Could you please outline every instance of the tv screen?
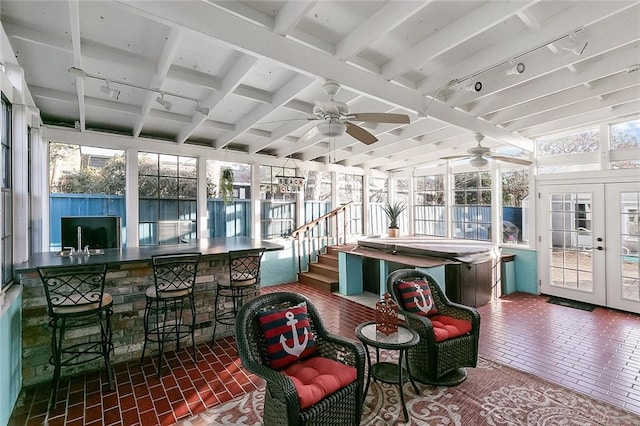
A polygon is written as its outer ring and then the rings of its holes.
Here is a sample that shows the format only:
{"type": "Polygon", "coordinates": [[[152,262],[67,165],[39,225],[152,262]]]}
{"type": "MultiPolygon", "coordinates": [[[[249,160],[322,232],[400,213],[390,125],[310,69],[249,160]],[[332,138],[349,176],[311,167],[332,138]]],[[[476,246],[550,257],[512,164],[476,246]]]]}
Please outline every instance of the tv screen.
{"type": "Polygon", "coordinates": [[[62,247],[84,248],[87,244],[91,249],[120,248],[120,237],[121,233],[120,224],[120,217],[114,216],[82,216],[78,217],[61,217],[61,233],[62,247]],[[81,240],[79,246],[78,237],[78,230],[79,226],[81,240]]]}

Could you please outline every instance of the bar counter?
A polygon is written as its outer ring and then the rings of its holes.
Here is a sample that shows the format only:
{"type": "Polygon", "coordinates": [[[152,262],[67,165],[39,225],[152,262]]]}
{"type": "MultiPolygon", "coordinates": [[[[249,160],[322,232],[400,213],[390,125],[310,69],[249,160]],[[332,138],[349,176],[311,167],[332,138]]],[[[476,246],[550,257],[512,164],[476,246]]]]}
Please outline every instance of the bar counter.
{"type": "MultiPolygon", "coordinates": [[[[51,352],[46,297],[37,271],[37,267],[56,266],[68,266],[101,263],[108,263],[105,290],[113,296],[114,304],[111,322],[113,332],[114,354],[111,359],[112,364],[120,362],[139,359],[144,341],[143,318],[145,306],[145,290],[154,285],[151,259],[153,255],[190,252],[201,252],[202,256],[197,275],[195,292],[196,318],[196,343],[211,341],[215,311],[214,302],[214,291],[216,282],[229,282],[228,253],[234,251],[260,252],[282,250],[284,246],[245,237],[225,238],[206,238],[183,244],[124,248],[120,249],[105,249],[104,254],[90,255],[59,256],[54,252],[36,253],[26,262],[16,265],[15,270],[16,282],[23,284],[22,329],[23,340],[22,355],[23,386],[50,380],[53,373],[53,367],[48,363],[51,352]]],[[[96,370],[102,367],[99,360],[95,362],[64,369],[63,376],[82,371],[96,370]]],[[[82,339],[96,332],[93,328],[73,330],[73,338],[82,339]]],[[[219,325],[216,333],[218,338],[234,333],[232,327],[219,325]]],[[[230,310],[231,304],[222,300],[217,309],[230,310]]]]}

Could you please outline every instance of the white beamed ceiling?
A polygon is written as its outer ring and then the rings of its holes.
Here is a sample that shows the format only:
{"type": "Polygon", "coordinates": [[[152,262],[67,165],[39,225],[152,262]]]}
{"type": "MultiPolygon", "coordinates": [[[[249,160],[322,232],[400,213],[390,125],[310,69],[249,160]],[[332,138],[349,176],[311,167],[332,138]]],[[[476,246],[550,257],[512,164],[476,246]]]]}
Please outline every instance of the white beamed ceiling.
{"type": "Polygon", "coordinates": [[[29,91],[44,123],[50,127],[106,131],[219,150],[226,149],[284,158],[290,156],[305,161],[333,161],[343,165],[391,172],[441,162],[440,157],[462,152],[474,144],[473,133],[485,133],[487,147],[513,146],[531,152],[535,138],[640,116],[640,69],[640,46],[640,1],[444,1],[305,1],[299,0],[281,1],[30,1],[0,0],[2,28],[12,47],[11,59],[23,68],[29,91]],[[343,85],[335,100],[347,103],[352,112],[388,112],[409,114],[412,123],[404,125],[359,123],[380,140],[367,146],[346,135],[332,140],[318,136],[302,137],[314,122],[308,121],[315,101],[327,101],[322,85],[329,78],[343,85]],[[167,112],[155,100],[159,94],[121,85],[118,81],[195,98],[210,111],[208,117],[194,111],[195,101],[165,96],[174,106],[167,112]],[[104,82],[70,75],[71,66],[105,78],[122,93],[116,101],[99,90],[104,82]],[[576,43],[589,42],[581,56],[566,50],[574,31],[576,43]],[[524,74],[506,75],[512,60],[526,64],[524,74]],[[465,91],[466,83],[480,81],[484,85],[481,92],[465,91]]]}

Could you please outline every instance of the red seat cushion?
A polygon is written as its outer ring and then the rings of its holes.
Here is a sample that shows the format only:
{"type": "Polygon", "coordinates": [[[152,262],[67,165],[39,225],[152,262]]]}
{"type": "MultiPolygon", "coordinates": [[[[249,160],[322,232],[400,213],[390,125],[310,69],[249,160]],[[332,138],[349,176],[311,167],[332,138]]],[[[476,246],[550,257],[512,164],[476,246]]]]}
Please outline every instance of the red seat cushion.
{"type": "Polygon", "coordinates": [[[429,318],[434,328],[435,340],[438,342],[446,340],[463,335],[471,331],[472,327],[472,323],[466,320],[458,319],[442,315],[437,315],[429,317],[429,318]]]}
{"type": "Polygon", "coordinates": [[[296,389],[300,406],[303,409],[310,407],[327,396],[348,385],[355,381],[357,376],[357,370],[355,368],[330,359],[319,356],[316,356],[293,364],[281,371],[292,380],[296,389]]]}
{"type": "Polygon", "coordinates": [[[262,327],[265,340],[269,366],[274,369],[281,369],[290,364],[315,354],[317,349],[307,314],[307,306],[305,302],[283,310],[259,312],[258,317],[262,327]]]}
{"type": "Polygon", "coordinates": [[[436,314],[437,310],[432,296],[430,287],[427,281],[423,279],[418,279],[411,281],[400,281],[397,285],[400,295],[402,305],[404,310],[418,315],[427,316],[436,314]]]}

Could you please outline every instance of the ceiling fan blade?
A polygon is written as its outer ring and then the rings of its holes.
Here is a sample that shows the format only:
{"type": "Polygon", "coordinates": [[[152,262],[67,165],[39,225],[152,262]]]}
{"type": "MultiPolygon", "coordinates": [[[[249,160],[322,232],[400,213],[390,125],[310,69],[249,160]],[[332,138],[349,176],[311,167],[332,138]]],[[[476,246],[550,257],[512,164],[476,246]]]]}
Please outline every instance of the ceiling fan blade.
{"type": "Polygon", "coordinates": [[[406,124],[410,123],[410,119],[408,115],[404,114],[380,113],[350,113],[347,117],[354,120],[359,121],[371,122],[378,123],[387,123],[406,124]]]}
{"type": "Polygon", "coordinates": [[[309,121],[318,120],[318,118],[316,117],[300,117],[298,118],[292,118],[279,120],[269,121],[259,122],[256,124],[271,124],[287,122],[296,121],[309,121]]]}
{"type": "Polygon", "coordinates": [[[470,158],[474,156],[466,154],[461,154],[459,155],[454,155],[442,157],[439,159],[444,160],[457,159],[466,158],[470,158]]]}
{"type": "Polygon", "coordinates": [[[514,157],[508,156],[494,155],[492,154],[488,156],[492,159],[508,162],[516,164],[525,165],[529,165],[533,162],[532,161],[525,159],[514,157]]]}
{"type": "Polygon", "coordinates": [[[358,140],[368,145],[373,144],[379,140],[372,134],[366,130],[361,127],[347,121],[344,123],[346,126],[346,133],[358,140]]]}
{"type": "Polygon", "coordinates": [[[297,143],[306,143],[317,135],[318,135],[319,131],[316,126],[314,126],[311,128],[306,132],[298,138],[297,143]]]}

